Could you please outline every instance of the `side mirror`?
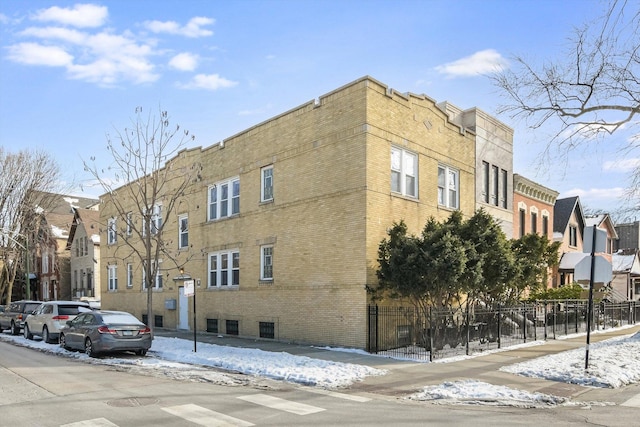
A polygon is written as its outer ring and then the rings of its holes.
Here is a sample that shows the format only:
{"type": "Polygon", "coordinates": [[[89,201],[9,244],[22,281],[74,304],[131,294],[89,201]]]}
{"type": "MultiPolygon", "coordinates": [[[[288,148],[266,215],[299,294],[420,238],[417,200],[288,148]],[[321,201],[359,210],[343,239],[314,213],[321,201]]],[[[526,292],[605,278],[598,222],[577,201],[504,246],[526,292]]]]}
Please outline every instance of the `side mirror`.
{"type": "Polygon", "coordinates": [[[72,320],[67,320],[66,323],[67,326],[71,326],[72,324],[72,320]]]}

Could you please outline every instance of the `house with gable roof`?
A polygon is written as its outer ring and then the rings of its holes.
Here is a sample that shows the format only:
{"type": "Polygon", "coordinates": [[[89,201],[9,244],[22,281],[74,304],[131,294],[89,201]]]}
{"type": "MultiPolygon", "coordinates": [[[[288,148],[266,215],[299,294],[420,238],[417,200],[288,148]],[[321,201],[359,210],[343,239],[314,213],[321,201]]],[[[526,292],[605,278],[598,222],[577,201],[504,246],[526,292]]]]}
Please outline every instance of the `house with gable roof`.
{"type": "Polygon", "coordinates": [[[71,298],[96,301],[100,301],[100,242],[99,211],[94,208],[90,209],[74,208],[74,217],[69,234],[66,247],[70,255],[70,274],[71,298]]]}
{"type": "Polygon", "coordinates": [[[583,250],[583,240],[585,224],[585,218],[583,213],[583,209],[578,196],[575,196],[556,200],[554,207],[553,230],[553,240],[561,242],[560,250],[560,261],[553,276],[553,287],[556,288],[571,284],[575,281],[574,278],[575,267],[584,257],[589,256],[583,250]]]}
{"type": "Polygon", "coordinates": [[[626,295],[626,300],[640,300],[640,252],[637,248],[632,250],[620,251],[612,254],[612,261],[613,279],[611,283],[611,287],[614,292],[619,295],[626,295]]]}

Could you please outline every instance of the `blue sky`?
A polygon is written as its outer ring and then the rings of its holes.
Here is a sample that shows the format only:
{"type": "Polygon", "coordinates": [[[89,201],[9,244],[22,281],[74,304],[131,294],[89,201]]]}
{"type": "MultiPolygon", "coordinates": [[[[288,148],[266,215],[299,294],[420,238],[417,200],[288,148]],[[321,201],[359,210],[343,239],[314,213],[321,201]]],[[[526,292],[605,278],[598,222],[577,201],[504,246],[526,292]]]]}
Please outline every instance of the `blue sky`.
{"type": "MultiPolygon", "coordinates": [[[[485,74],[497,66],[509,67],[514,54],[535,60],[561,57],[573,28],[599,16],[605,5],[598,0],[458,0],[333,1],[329,0],[230,1],[178,0],[80,2],[2,0],[0,6],[0,144],[11,152],[26,148],[47,150],[57,160],[68,183],[88,179],[81,164],[92,156],[108,158],[106,134],[128,126],[137,106],[147,111],[167,110],[172,120],[197,137],[190,145],[205,147],[368,74],[398,91],[425,94],[439,102],[446,100],[464,109],[477,106],[515,128],[514,171],[560,192],[560,197],[579,195],[585,207],[613,212],[621,203],[628,172],[621,166],[638,162],[619,152],[626,142],[619,134],[598,145],[589,145],[572,153],[569,161],[546,162],[543,166],[536,161],[550,137],[542,132],[533,132],[509,117],[495,115],[502,98],[485,74]]],[[[84,194],[101,194],[97,188],[84,194]]]]}

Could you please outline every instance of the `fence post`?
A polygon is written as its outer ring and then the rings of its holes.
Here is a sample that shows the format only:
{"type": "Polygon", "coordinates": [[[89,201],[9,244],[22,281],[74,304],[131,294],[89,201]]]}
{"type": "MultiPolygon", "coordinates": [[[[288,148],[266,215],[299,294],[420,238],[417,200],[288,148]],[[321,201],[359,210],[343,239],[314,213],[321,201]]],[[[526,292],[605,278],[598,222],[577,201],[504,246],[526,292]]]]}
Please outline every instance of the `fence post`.
{"type": "Polygon", "coordinates": [[[470,329],[469,308],[469,303],[467,300],[466,307],[466,311],[465,315],[466,319],[466,354],[468,357],[469,353],[469,349],[470,329]]]}
{"type": "Polygon", "coordinates": [[[564,305],[565,310],[564,311],[564,320],[565,332],[565,336],[568,335],[568,317],[567,304],[567,300],[565,300],[564,305]]]}
{"type": "Polygon", "coordinates": [[[527,339],[527,335],[526,308],[526,302],[523,302],[522,306],[521,306],[523,321],[522,329],[523,331],[523,341],[525,344],[527,339]]]}
{"type": "Polygon", "coordinates": [[[430,347],[429,358],[430,362],[433,362],[434,344],[434,330],[433,323],[432,308],[433,307],[429,306],[429,333],[430,347]]]}
{"type": "Polygon", "coordinates": [[[497,308],[498,312],[498,330],[497,328],[498,334],[497,340],[498,342],[498,347],[500,350],[501,346],[502,324],[501,317],[501,304],[498,304],[497,308]]]}

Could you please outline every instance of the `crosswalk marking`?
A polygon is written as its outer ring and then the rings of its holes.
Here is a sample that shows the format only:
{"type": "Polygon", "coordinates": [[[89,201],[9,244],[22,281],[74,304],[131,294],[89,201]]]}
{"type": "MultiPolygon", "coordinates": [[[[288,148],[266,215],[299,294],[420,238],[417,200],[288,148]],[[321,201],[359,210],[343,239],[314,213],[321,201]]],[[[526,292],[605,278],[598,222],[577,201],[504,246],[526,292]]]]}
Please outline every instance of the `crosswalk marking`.
{"type": "Polygon", "coordinates": [[[305,390],[313,393],[325,395],[346,400],[356,401],[362,403],[368,402],[372,399],[362,396],[354,395],[343,393],[322,389],[317,389],[309,388],[305,390]]]}
{"type": "Polygon", "coordinates": [[[104,418],[95,418],[97,419],[86,420],[62,425],[59,427],[118,427],[117,425],[112,423],[108,420],[104,418]]]}
{"type": "Polygon", "coordinates": [[[635,396],[621,404],[621,406],[637,407],[640,408],[640,394],[635,395],[635,396]]]}
{"type": "Polygon", "coordinates": [[[262,394],[258,394],[256,395],[238,396],[239,399],[257,404],[263,406],[299,415],[306,415],[324,411],[325,409],[309,405],[294,402],[275,397],[262,394]]]}
{"type": "Polygon", "coordinates": [[[182,405],[162,408],[162,410],[196,424],[208,427],[249,427],[255,424],[204,408],[194,404],[186,404],[182,405]]]}

